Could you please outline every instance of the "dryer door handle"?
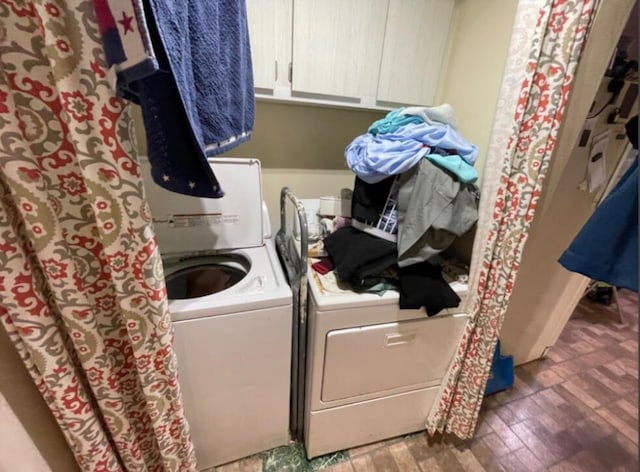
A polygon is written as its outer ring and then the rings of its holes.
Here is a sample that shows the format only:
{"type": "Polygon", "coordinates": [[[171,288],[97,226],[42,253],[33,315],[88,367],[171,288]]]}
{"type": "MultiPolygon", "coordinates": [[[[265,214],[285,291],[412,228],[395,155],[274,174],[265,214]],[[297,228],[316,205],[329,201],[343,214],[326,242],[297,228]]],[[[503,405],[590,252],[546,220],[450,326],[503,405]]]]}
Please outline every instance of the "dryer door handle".
{"type": "Polygon", "coordinates": [[[385,347],[392,347],[412,343],[416,338],[416,332],[404,332],[402,333],[398,332],[393,333],[387,333],[385,336],[385,347]]]}

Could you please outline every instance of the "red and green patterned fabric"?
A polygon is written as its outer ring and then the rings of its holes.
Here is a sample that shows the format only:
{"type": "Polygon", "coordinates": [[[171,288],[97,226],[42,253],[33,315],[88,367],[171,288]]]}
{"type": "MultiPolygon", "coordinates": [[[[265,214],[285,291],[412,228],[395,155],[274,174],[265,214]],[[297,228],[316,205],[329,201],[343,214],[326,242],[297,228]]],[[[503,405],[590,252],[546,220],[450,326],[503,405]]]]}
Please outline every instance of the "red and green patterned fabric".
{"type": "Polygon", "coordinates": [[[443,385],[440,399],[426,421],[429,433],[441,432],[452,433],[465,440],[473,436],[499,333],[514,285],[525,245],[540,196],[582,50],[597,7],[598,0],[524,0],[519,2],[490,141],[485,168],[482,198],[471,267],[469,312],[471,317],[443,385]]]}
{"type": "Polygon", "coordinates": [[[0,324],[6,330],[57,421],[82,470],[89,472],[114,471],[197,471],[177,378],[176,358],[172,348],[172,332],[161,263],[137,162],[131,116],[125,102],[115,96],[107,78],[106,63],[92,1],[2,1],[0,5],[0,324]]]}

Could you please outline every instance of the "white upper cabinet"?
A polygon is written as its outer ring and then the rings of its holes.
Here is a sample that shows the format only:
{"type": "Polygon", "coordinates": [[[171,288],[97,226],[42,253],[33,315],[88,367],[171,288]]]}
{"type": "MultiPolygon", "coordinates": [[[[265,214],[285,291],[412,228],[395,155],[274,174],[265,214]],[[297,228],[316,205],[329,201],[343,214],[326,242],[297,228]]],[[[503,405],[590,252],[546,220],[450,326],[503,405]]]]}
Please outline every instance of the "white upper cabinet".
{"type": "Polygon", "coordinates": [[[260,89],[274,89],[276,84],[277,72],[277,68],[276,46],[277,42],[276,19],[276,0],[247,0],[246,2],[250,40],[252,55],[254,86],[260,89]]]}
{"type": "Polygon", "coordinates": [[[420,105],[433,105],[445,51],[447,46],[447,38],[454,7],[455,0],[390,0],[389,5],[377,96],[378,101],[420,105]]]}
{"type": "Polygon", "coordinates": [[[378,85],[378,76],[383,45],[388,4],[388,0],[294,0],[293,15],[293,58],[292,91],[354,98],[375,97],[378,85]]]}
{"type": "Polygon", "coordinates": [[[246,0],[253,60],[255,86],[259,97],[322,104],[337,104],[370,108],[386,108],[403,104],[433,105],[446,49],[455,0],[246,0]]]}

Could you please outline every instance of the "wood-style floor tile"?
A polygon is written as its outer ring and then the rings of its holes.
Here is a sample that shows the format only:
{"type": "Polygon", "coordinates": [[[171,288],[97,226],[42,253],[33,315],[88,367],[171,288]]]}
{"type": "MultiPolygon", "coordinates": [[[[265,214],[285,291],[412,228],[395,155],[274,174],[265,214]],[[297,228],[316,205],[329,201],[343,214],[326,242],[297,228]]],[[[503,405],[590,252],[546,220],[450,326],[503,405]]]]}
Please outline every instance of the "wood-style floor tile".
{"type": "Polygon", "coordinates": [[[622,463],[626,463],[637,457],[637,449],[635,454],[629,454],[628,450],[624,447],[615,435],[611,435],[602,438],[590,446],[589,450],[605,468],[610,469],[616,467],[622,463]]]}
{"type": "Polygon", "coordinates": [[[637,399],[632,405],[628,400],[623,398],[616,403],[616,405],[632,417],[637,424],[638,418],[638,408],[637,399]]]}
{"type": "Polygon", "coordinates": [[[616,363],[629,375],[633,376],[638,381],[638,361],[634,355],[632,359],[626,358],[617,359],[616,363]]]}
{"type": "Polygon", "coordinates": [[[583,388],[578,383],[578,377],[574,375],[573,379],[567,381],[561,384],[561,388],[562,387],[572,394],[582,402],[590,409],[596,409],[602,405],[601,403],[592,396],[583,388]]]}
{"type": "Polygon", "coordinates": [[[547,442],[541,440],[534,432],[529,422],[525,421],[512,426],[512,430],[515,432],[525,445],[543,465],[550,465],[554,462],[554,458],[548,446],[549,446],[547,442]]]}
{"type": "Polygon", "coordinates": [[[457,449],[453,449],[452,452],[465,471],[470,472],[485,472],[486,470],[478,460],[471,450],[472,449],[467,449],[463,451],[457,449]]]}
{"type": "Polygon", "coordinates": [[[499,458],[499,462],[506,471],[521,472],[529,472],[527,467],[514,452],[508,454],[499,458]]]}
{"type": "Polygon", "coordinates": [[[376,443],[372,443],[365,445],[353,448],[349,452],[352,457],[357,456],[362,454],[366,454],[378,449],[384,448],[388,446],[401,440],[401,438],[394,438],[376,443]]]}
{"type": "MultiPolygon", "coordinates": [[[[497,456],[487,447],[483,441],[474,440],[471,444],[470,449],[472,453],[477,460],[483,467],[486,471],[499,471],[503,469],[498,460],[497,456]]],[[[428,470],[423,467],[423,470],[428,470]]]]}
{"type": "Polygon", "coordinates": [[[352,458],[351,461],[352,465],[356,472],[369,472],[375,470],[373,465],[372,458],[367,454],[363,454],[352,458]]]}
{"type": "Polygon", "coordinates": [[[632,353],[635,354],[638,352],[638,347],[637,343],[632,340],[627,340],[621,343],[620,342],[620,346],[632,353]]]}
{"type": "Polygon", "coordinates": [[[407,448],[414,458],[415,461],[419,464],[428,459],[435,454],[434,448],[431,448],[427,442],[426,433],[412,435],[405,439],[404,441],[407,447],[407,448]]]}
{"type": "Polygon", "coordinates": [[[512,451],[495,432],[487,435],[482,438],[483,442],[487,448],[492,451],[493,455],[500,457],[507,454],[512,451]]]}
{"type": "Polygon", "coordinates": [[[629,376],[629,377],[625,383],[625,379],[613,374],[612,372],[602,366],[590,370],[586,373],[596,384],[604,386],[606,388],[611,390],[618,398],[633,390],[638,385],[633,378],[629,376]]]}
{"type": "Polygon", "coordinates": [[[414,458],[410,452],[405,442],[402,441],[391,445],[388,449],[392,456],[399,470],[403,472],[420,472],[420,469],[414,458]]]}
{"type": "Polygon", "coordinates": [[[587,405],[576,393],[578,393],[575,388],[570,389],[566,387],[566,382],[553,386],[553,390],[561,396],[565,401],[563,407],[565,411],[577,420],[587,416],[592,413],[594,409],[587,405]]]}
{"type": "Polygon", "coordinates": [[[429,457],[420,463],[421,470],[424,472],[446,472],[446,470],[441,468],[436,458],[434,457],[429,457]]]}
{"type": "Polygon", "coordinates": [[[476,438],[480,438],[489,433],[493,432],[493,430],[486,418],[489,413],[494,414],[490,409],[486,412],[481,412],[474,436],[476,438]]]}
{"type": "Polygon", "coordinates": [[[574,428],[577,433],[576,433],[575,437],[581,445],[583,449],[591,449],[594,444],[595,444],[603,438],[614,434],[616,430],[600,416],[594,413],[594,415],[588,418],[583,419],[575,423],[574,428]]]}
{"type": "Polygon", "coordinates": [[[435,455],[434,458],[441,470],[448,472],[465,472],[465,468],[463,466],[458,460],[454,454],[451,449],[444,449],[435,455]]]}
{"type": "Polygon", "coordinates": [[[563,460],[549,468],[549,472],[570,472],[568,471],[577,472],[608,472],[608,469],[602,465],[592,451],[583,450],[566,459],[563,460]]]}
{"type": "Polygon", "coordinates": [[[519,449],[513,453],[520,461],[525,467],[528,472],[536,472],[544,470],[543,464],[528,448],[524,447],[519,449]]]}
{"type": "Polygon", "coordinates": [[[384,472],[401,472],[394,459],[389,449],[390,448],[383,448],[374,451],[370,453],[371,461],[374,465],[374,470],[384,472]]]}
{"type": "Polygon", "coordinates": [[[575,355],[567,351],[566,348],[554,346],[554,348],[550,350],[547,354],[547,358],[557,363],[563,362],[575,357],[575,355]]]}
{"type": "Polygon", "coordinates": [[[626,422],[615,414],[611,412],[611,410],[605,407],[596,410],[597,413],[622,434],[632,441],[636,444],[638,444],[638,430],[637,425],[635,428],[631,426],[626,422]]]}
{"type": "Polygon", "coordinates": [[[488,412],[486,419],[487,423],[491,426],[491,428],[505,446],[509,452],[517,450],[524,446],[522,442],[506,423],[505,424],[498,415],[492,412],[488,412]]]}

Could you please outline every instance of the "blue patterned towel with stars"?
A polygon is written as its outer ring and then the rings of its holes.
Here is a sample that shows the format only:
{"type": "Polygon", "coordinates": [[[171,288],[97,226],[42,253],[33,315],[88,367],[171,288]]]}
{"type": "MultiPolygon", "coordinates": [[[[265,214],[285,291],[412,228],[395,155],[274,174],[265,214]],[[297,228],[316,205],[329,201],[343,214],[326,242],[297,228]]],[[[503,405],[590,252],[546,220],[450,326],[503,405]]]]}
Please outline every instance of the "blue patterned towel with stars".
{"type": "MultiPolygon", "coordinates": [[[[206,158],[220,154],[250,139],[253,128],[255,103],[245,0],[197,0],[186,2],[175,0],[136,0],[132,2],[108,1],[126,56],[128,35],[140,36],[147,45],[146,52],[158,66],[150,73],[133,74],[122,62],[117,70],[119,94],[141,105],[152,177],[157,184],[170,191],[193,196],[217,198],[224,196],[224,192],[206,158]],[[139,4],[133,23],[127,19],[127,11],[133,5],[139,4]]],[[[114,45],[107,42],[103,33],[107,59],[114,45]]],[[[94,6],[101,1],[94,0],[94,6]]]]}

